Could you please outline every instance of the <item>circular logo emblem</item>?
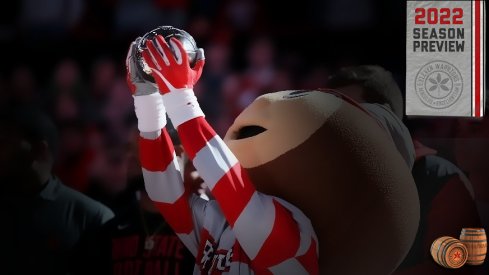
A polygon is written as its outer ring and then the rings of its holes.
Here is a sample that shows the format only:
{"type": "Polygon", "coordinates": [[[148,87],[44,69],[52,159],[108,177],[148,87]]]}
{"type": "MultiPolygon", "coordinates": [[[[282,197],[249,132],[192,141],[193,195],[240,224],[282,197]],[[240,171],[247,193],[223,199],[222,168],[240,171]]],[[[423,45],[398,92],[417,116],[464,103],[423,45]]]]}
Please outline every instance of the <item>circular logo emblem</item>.
{"type": "Polygon", "coordinates": [[[462,249],[458,247],[455,247],[455,248],[449,251],[448,254],[448,263],[450,267],[455,268],[462,267],[460,266],[464,265],[467,259],[467,253],[462,249]]]}
{"type": "Polygon", "coordinates": [[[453,65],[444,61],[432,61],[423,66],[418,72],[415,79],[415,89],[418,96],[424,104],[432,108],[441,109],[447,108],[453,105],[459,98],[462,92],[463,86],[463,80],[460,71],[453,65]]]}

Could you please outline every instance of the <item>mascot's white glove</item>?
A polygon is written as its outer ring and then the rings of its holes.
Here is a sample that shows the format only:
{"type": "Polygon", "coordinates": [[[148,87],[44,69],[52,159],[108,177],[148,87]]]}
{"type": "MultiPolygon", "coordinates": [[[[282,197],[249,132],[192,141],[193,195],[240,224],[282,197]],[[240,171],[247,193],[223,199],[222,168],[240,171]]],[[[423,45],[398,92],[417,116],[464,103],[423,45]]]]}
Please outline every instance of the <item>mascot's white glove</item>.
{"type": "Polygon", "coordinates": [[[146,48],[142,53],[144,60],[152,70],[152,74],[162,95],[163,101],[169,116],[175,128],[187,121],[204,115],[200,107],[194,94],[193,87],[200,78],[205,62],[204,53],[203,49],[198,49],[196,62],[193,68],[190,67],[187,54],[181,42],[175,38],[171,38],[170,43],[174,50],[175,56],[171,48],[162,36],[158,35],[154,41],[148,40],[146,43],[146,48]]]}
{"type": "Polygon", "coordinates": [[[166,114],[162,99],[156,85],[144,79],[141,71],[137,69],[137,45],[140,41],[142,37],[138,37],[135,41],[132,42],[128,51],[126,59],[126,68],[127,72],[126,79],[129,87],[134,98],[135,112],[138,119],[138,129],[142,132],[152,132],[160,130],[166,125],[166,114]]]}

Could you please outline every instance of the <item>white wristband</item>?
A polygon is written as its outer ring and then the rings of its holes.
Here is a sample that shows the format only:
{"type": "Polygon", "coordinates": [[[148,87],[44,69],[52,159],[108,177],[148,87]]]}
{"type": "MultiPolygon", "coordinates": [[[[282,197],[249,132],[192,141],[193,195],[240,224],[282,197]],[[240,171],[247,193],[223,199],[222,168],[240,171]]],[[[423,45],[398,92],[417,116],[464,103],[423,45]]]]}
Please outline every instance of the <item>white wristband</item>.
{"type": "Polygon", "coordinates": [[[204,114],[201,109],[192,89],[177,89],[165,94],[162,96],[164,104],[174,127],[176,128],[185,122],[194,118],[204,116],[204,114]]]}
{"type": "Polygon", "coordinates": [[[159,93],[154,93],[147,95],[133,96],[134,98],[135,112],[138,119],[138,129],[142,132],[152,132],[160,130],[166,126],[166,114],[162,99],[159,93]]]}

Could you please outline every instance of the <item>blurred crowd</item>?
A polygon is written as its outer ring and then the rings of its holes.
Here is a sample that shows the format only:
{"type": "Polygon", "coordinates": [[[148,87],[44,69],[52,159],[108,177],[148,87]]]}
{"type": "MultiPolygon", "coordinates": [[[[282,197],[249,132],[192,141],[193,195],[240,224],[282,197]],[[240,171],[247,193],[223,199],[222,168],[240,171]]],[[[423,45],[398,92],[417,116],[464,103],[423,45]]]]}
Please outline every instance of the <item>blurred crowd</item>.
{"type": "MultiPolygon", "coordinates": [[[[54,171],[64,184],[112,207],[117,197],[126,190],[132,177],[140,173],[134,148],[138,133],[132,98],[126,84],[124,62],[128,46],[135,38],[160,25],[171,25],[187,30],[205,51],[206,61],[203,76],[195,88],[196,94],[207,118],[218,134],[223,136],[235,117],[258,96],[264,93],[287,89],[311,89],[325,87],[330,74],[346,65],[379,64],[392,72],[402,90],[404,86],[404,4],[397,5],[390,1],[371,0],[309,1],[286,3],[263,3],[256,0],[47,0],[23,0],[14,2],[4,1],[0,6],[0,42],[3,46],[0,74],[0,109],[15,106],[30,106],[42,109],[54,121],[59,133],[59,142],[54,171]]],[[[458,166],[470,179],[483,224],[489,225],[489,161],[489,119],[435,118],[404,118],[405,122],[413,137],[432,148],[458,166]]]]}
{"type": "Polygon", "coordinates": [[[205,48],[206,64],[203,77],[195,89],[207,118],[219,134],[224,135],[234,118],[259,95],[267,92],[293,88],[315,88],[324,87],[330,69],[327,64],[316,64],[307,68],[308,61],[288,47],[282,47],[272,34],[274,21],[267,22],[263,9],[267,8],[254,1],[235,0],[231,1],[166,1],[162,0],[142,1],[121,0],[117,1],[89,1],[73,0],[33,1],[25,0],[17,9],[18,14],[13,25],[4,28],[3,39],[15,44],[13,63],[3,67],[0,76],[0,106],[30,105],[42,108],[54,121],[60,133],[60,146],[55,170],[63,182],[77,190],[101,198],[109,198],[125,189],[128,168],[127,145],[136,132],[136,121],[132,106],[133,101],[125,81],[124,52],[132,40],[159,25],[171,25],[183,28],[193,35],[199,46],[205,48]],[[85,46],[78,45],[81,40],[85,46]]]}

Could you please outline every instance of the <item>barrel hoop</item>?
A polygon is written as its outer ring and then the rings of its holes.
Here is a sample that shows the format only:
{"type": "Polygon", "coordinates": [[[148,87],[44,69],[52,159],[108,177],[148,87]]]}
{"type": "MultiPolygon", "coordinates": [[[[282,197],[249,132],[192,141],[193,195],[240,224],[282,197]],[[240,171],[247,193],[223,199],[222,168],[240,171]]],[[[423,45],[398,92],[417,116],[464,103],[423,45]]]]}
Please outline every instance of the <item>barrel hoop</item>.
{"type": "Polygon", "coordinates": [[[482,233],[463,233],[462,232],[461,237],[464,236],[485,236],[485,233],[481,232],[482,233]]]}
{"type": "Polygon", "coordinates": [[[436,256],[437,262],[438,262],[443,266],[445,266],[445,264],[444,264],[442,259],[440,259],[440,255],[439,255],[441,251],[441,247],[445,242],[450,240],[450,237],[446,238],[447,237],[441,237],[446,239],[440,242],[438,247],[436,251],[436,256]]]}
{"type": "Polygon", "coordinates": [[[459,241],[463,242],[467,242],[480,243],[487,243],[487,240],[470,240],[462,239],[459,241]]]}
{"type": "Polygon", "coordinates": [[[444,243],[451,240],[449,239],[451,238],[446,238],[446,239],[440,242],[438,247],[437,249],[437,257],[439,257],[439,255],[438,255],[441,251],[441,248],[444,243]]]}

